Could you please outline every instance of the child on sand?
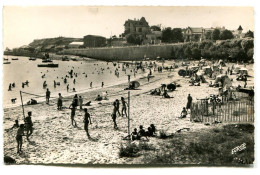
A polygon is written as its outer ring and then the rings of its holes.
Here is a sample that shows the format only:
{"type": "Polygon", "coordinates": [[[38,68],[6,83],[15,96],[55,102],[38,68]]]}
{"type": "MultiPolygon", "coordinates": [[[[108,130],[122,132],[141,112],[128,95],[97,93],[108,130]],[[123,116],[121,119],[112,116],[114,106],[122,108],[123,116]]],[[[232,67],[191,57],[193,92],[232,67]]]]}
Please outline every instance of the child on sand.
{"type": "Polygon", "coordinates": [[[22,145],[23,141],[22,136],[24,136],[24,124],[21,124],[17,132],[16,138],[17,144],[17,153],[23,152],[22,151],[22,145]]]}
{"type": "Polygon", "coordinates": [[[88,127],[89,123],[92,124],[91,121],[90,114],[88,112],[87,108],[84,109],[85,113],[84,122],[83,120],[84,124],[84,128],[88,137],[90,137],[88,130],[88,127]]]}
{"type": "Polygon", "coordinates": [[[187,114],[187,111],[185,107],[183,107],[183,110],[182,110],[180,118],[186,118],[187,114]]]}

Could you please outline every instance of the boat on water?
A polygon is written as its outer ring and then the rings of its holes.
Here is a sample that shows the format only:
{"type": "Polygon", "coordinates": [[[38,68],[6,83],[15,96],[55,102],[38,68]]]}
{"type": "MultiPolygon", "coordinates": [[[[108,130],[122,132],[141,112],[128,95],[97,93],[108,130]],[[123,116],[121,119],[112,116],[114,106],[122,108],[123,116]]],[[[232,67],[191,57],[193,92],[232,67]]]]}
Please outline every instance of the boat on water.
{"type": "Polygon", "coordinates": [[[3,64],[11,64],[11,62],[3,62],[3,64]]]}
{"type": "Polygon", "coordinates": [[[8,58],[5,58],[2,60],[7,61],[8,61],[8,58]]]}
{"type": "Polygon", "coordinates": [[[36,66],[41,67],[46,67],[55,68],[59,66],[59,64],[50,63],[48,64],[39,64],[36,66]]]}
{"type": "Polygon", "coordinates": [[[52,60],[48,59],[44,59],[43,58],[42,63],[46,63],[51,62],[49,63],[54,62],[52,60]]]}
{"type": "Polygon", "coordinates": [[[12,60],[18,60],[18,58],[12,58],[12,60]]]}
{"type": "Polygon", "coordinates": [[[76,61],[77,61],[76,57],[71,57],[71,60],[76,61]]]}
{"type": "Polygon", "coordinates": [[[31,61],[35,61],[37,59],[33,57],[30,57],[29,60],[31,61]]]}
{"type": "Polygon", "coordinates": [[[69,58],[67,56],[63,56],[62,59],[62,61],[69,61],[69,58]]]}

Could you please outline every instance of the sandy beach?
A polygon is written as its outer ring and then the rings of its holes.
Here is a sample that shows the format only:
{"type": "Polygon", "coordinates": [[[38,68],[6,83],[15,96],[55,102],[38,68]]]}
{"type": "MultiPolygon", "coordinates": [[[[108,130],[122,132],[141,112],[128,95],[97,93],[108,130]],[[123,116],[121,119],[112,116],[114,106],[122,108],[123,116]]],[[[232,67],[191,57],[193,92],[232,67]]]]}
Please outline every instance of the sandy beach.
{"type": "MultiPolygon", "coordinates": [[[[16,142],[15,137],[16,133],[16,129],[7,132],[6,129],[11,128],[14,123],[14,119],[18,117],[20,123],[23,123],[22,108],[19,107],[4,109],[4,155],[14,158],[18,164],[137,164],[142,164],[142,156],[135,158],[119,158],[118,152],[121,144],[129,142],[121,139],[127,135],[127,117],[118,116],[117,119],[118,130],[114,130],[111,115],[113,108],[112,104],[115,99],[120,99],[123,95],[126,99],[128,91],[122,90],[127,86],[127,82],[123,84],[117,85],[80,94],[84,99],[84,104],[88,101],[92,101],[92,105],[87,107],[91,116],[92,123],[89,127],[91,139],[88,139],[84,129],[83,123],[84,111],[77,109],[75,119],[79,127],[71,127],[70,114],[70,109],[57,110],[57,100],[52,100],[49,105],[42,103],[31,106],[25,106],[25,115],[28,111],[32,111],[32,118],[34,130],[29,143],[24,137],[23,153],[19,154],[16,153],[16,142]],[[102,100],[100,104],[93,100],[97,95],[107,91],[109,100],[102,100]]],[[[201,86],[189,86],[189,78],[185,78],[178,75],[179,68],[171,72],[165,70],[161,73],[155,72],[149,83],[147,82],[147,78],[142,78],[138,80],[141,85],[138,90],[131,90],[130,113],[130,127],[132,132],[134,128],[139,128],[139,125],[143,125],[146,131],[150,123],[156,126],[157,131],[163,130],[168,134],[175,133],[178,129],[185,128],[190,128],[190,131],[195,131],[199,129],[207,127],[202,123],[194,123],[190,122],[189,116],[184,119],[179,119],[182,108],[186,106],[188,94],[191,94],[194,102],[198,98],[202,98],[207,97],[211,94],[218,94],[218,88],[209,88],[207,83],[202,83],[201,86]],[[182,86],[177,88],[168,94],[175,98],[166,99],[159,96],[153,96],[149,94],[151,89],[158,88],[163,84],[167,84],[172,82],[176,82],[182,86]]],[[[149,139],[149,144],[156,146],[161,140],[155,137],[149,139]]],[[[63,106],[68,107],[72,100],[72,96],[64,99],[63,106]]]]}

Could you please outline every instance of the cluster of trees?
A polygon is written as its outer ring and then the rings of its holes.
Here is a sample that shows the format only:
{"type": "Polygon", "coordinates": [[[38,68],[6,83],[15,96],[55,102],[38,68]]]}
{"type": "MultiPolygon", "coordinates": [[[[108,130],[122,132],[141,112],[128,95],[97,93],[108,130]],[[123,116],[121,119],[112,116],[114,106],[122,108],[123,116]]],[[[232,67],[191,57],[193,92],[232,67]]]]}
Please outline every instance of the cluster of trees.
{"type": "Polygon", "coordinates": [[[126,38],[126,39],[128,43],[136,45],[141,45],[143,41],[144,40],[137,35],[131,34],[126,38]]]}
{"type": "Polygon", "coordinates": [[[205,34],[205,38],[209,40],[222,40],[233,39],[234,37],[233,33],[229,30],[225,29],[227,30],[223,30],[221,33],[219,29],[215,29],[212,31],[207,31],[205,34]]]}
{"type": "Polygon", "coordinates": [[[177,45],[172,47],[172,57],[175,59],[186,59],[184,58],[200,59],[201,57],[211,59],[223,59],[231,61],[244,61],[246,62],[253,59],[254,51],[254,39],[252,38],[245,38],[241,39],[231,39],[218,42],[208,41],[197,42],[185,43],[181,45],[177,45]]]}
{"type": "Polygon", "coordinates": [[[162,32],[162,42],[167,43],[172,43],[183,42],[184,40],[182,32],[182,29],[180,28],[173,28],[173,29],[169,27],[167,28],[165,28],[162,32]]]}

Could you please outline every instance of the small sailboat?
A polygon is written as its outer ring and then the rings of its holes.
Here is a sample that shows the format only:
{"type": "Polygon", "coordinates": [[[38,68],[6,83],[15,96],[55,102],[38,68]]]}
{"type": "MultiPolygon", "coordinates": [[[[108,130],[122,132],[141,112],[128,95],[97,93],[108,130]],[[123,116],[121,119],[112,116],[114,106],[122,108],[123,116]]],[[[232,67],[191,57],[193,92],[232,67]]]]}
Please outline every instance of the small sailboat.
{"type": "Polygon", "coordinates": [[[29,60],[31,61],[35,61],[37,59],[33,57],[30,57],[29,60]]]}

